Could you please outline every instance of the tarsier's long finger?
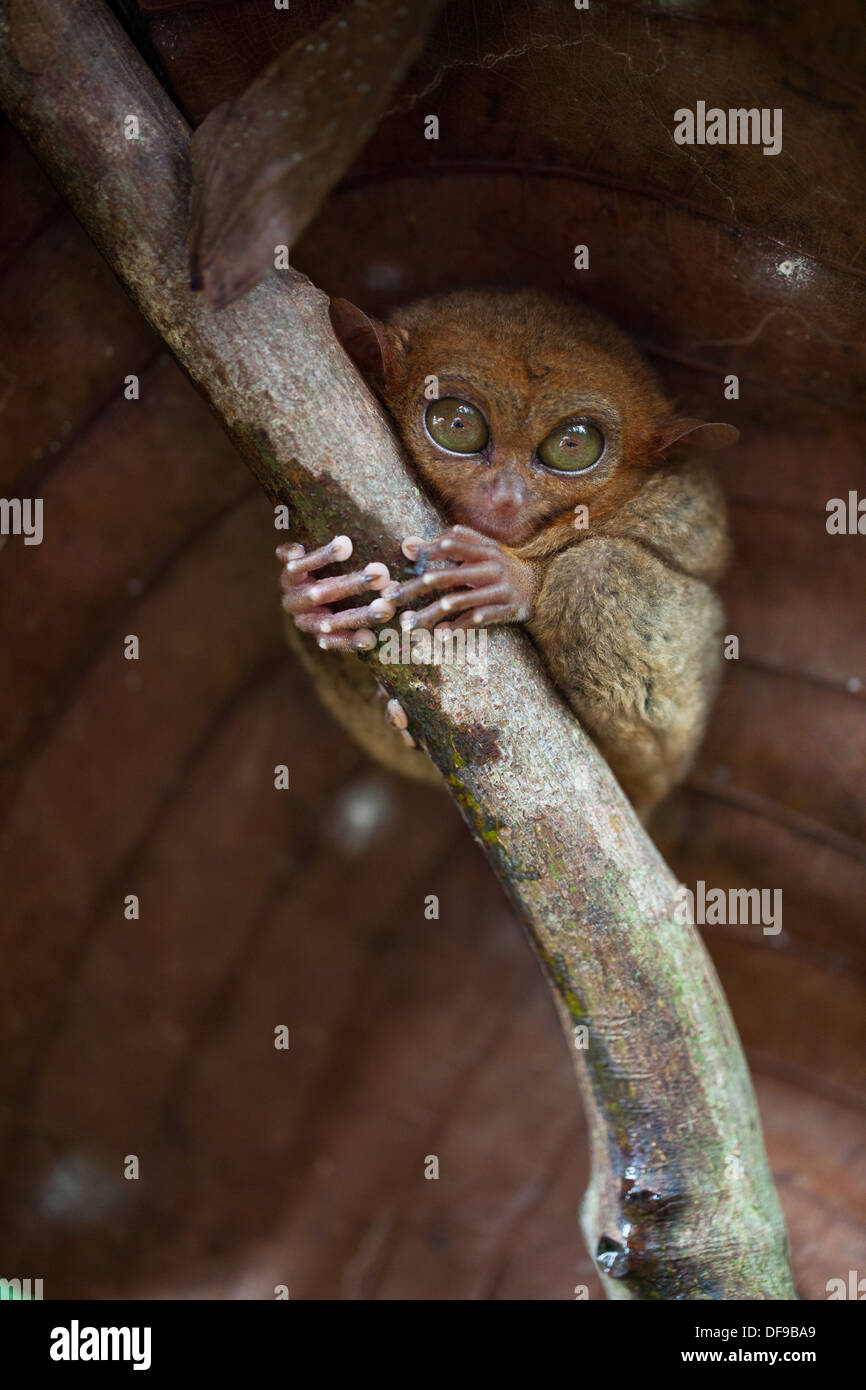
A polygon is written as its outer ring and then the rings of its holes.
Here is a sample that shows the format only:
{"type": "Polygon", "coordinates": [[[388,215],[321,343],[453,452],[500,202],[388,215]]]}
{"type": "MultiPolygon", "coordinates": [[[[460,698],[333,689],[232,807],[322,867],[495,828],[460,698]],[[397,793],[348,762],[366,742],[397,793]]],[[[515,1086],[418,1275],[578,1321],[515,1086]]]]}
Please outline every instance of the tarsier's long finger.
{"type": "Polygon", "coordinates": [[[356,631],[339,632],[319,635],[317,641],[319,647],[326,650],[335,650],[358,651],[372,650],[377,644],[376,634],[371,630],[364,627],[356,631]]]}
{"type": "Polygon", "coordinates": [[[329,611],[318,601],[310,600],[310,589],[315,586],[311,584],[293,585],[285,582],[284,577],[281,581],[283,589],[281,604],[283,611],[296,617],[301,614],[309,614],[313,612],[319,612],[323,614],[329,611]]]}
{"type": "Polygon", "coordinates": [[[286,572],[280,577],[284,593],[281,605],[285,611],[295,614],[305,613],[322,606],[327,606],[346,598],[356,596],[371,590],[380,590],[390,583],[389,571],[385,565],[374,561],[363,570],[344,575],[325,577],[298,584],[292,584],[293,575],[286,572]]]}
{"type": "Polygon", "coordinates": [[[390,575],[386,565],[375,562],[358,571],[348,574],[317,579],[311,586],[308,596],[315,602],[329,605],[340,600],[358,595],[372,589],[381,590],[390,584],[390,575]]]}
{"type": "Polygon", "coordinates": [[[406,625],[410,630],[420,628],[430,628],[441,622],[449,622],[453,620],[454,615],[469,610],[473,613],[482,611],[493,604],[502,604],[508,597],[507,585],[500,583],[483,589],[460,593],[450,594],[412,615],[412,620],[406,625]]]}
{"type": "Polygon", "coordinates": [[[277,558],[285,565],[286,571],[290,574],[303,574],[329,564],[343,562],[351,557],[353,550],[353,544],[349,536],[337,536],[326,545],[306,554],[303,546],[293,543],[287,543],[278,547],[276,551],[277,558]]]}
{"type": "Polygon", "coordinates": [[[295,619],[295,624],[300,630],[323,634],[363,628],[372,623],[379,623],[394,617],[396,609],[393,603],[382,598],[377,598],[367,605],[335,612],[328,608],[318,608],[312,611],[298,614],[295,619]]]}
{"type": "Polygon", "coordinates": [[[488,627],[512,621],[514,612],[513,607],[506,603],[495,603],[480,607],[476,606],[450,623],[449,627],[453,630],[459,629],[488,627]]]}
{"type": "Polygon", "coordinates": [[[440,570],[431,570],[417,578],[401,583],[389,584],[383,591],[383,597],[398,603],[410,601],[433,590],[448,589],[460,586],[480,587],[494,583],[501,574],[501,567],[494,559],[479,564],[458,566],[440,570]]]}
{"type": "Polygon", "coordinates": [[[454,526],[431,542],[425,543],[418,553],[420,559],[443,559],[464,561],[483,560],[497,549],[496,543],[464,527],[454,526]]]}

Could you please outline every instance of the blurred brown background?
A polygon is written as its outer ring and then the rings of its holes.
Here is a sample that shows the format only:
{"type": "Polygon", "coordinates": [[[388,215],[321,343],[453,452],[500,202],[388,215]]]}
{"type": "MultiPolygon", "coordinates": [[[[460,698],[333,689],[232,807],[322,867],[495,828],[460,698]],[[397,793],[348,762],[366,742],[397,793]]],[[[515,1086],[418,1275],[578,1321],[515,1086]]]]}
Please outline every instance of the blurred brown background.
{"type": "MultiPolygon", "coordinates": [[[[11,538],[0,553],[2,983],[0,987],[0,1276],[44,1277],[46,1297],[156,1294],[267,1298],[284,1282],[295,1299],[569,1299],[577,1282],[600,1294],[575,1221],[586,1176],[585,1133],[569,1057],[544,983],[499,888],[448,801],[374,770],[326,718],[282,647],[270,509],[206,409],[134,309],[9,127],[0,126],[0,491],[45,499],[45,543],[35,548],[11,538]],[[291,767],[291,791],[273,790],[277,762],[291,767]],[[291,1028],[290,1051],[273,1050],[274,1026],[291,1028]],[[124,1155],[139,1155],[141,1179],[123,1179],[124,1155]],[[140,375],[141,400],[122,398],[127,374],[140,375]],[[128,633],[140,636],[141,660],[122,659],[128,633]],[[439,1155],[440,1181],[423,1179],[424,1157],[439,1155]],[[141,896],[141,920],[123,919],[129,893],[141,896]],[[423,917],[428,893],[440,895],[440,920],[423,917]]],[[[734,421],[744,438],[722,461],[738,554],[726,584],[728,627],[741,641],[698,768],[652,829],[685,883],[783,888],[784,931],[708,927],[706,934],[748,1052],[803,1296],[824,1298],[827,1280],[865,1269],[862,905],[866,894],[865,537],[826,534],[826,500],[866,489],[864,407],[863,30],[856,4],[638,6],[480,0],[450,5],[383,125],[292,256],[317,283],[374,311],[429,290],[494,279],[576,289],[619,319],[646,350],[689,412],[734,421]],[[783,109],[783,152],[673,144],[673,110],[697,102],[783,109]],[[575,244],[590,246],[590,272],[572,270],[575,244]],[[723,400],[725,373],[740,375],[740,401],[723,400]],[[440,116],[440,141],[423,140],[424,115],[440,116]]],[[[338,4],[128,2],[125,18],[193,123],[338,4]]]]}

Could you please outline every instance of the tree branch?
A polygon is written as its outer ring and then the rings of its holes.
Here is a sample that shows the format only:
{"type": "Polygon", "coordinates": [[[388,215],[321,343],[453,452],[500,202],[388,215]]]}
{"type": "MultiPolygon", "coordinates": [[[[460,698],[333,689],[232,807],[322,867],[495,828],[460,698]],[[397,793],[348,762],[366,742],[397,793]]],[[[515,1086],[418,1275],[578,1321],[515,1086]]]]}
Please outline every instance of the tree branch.
{"type": "MultiPolygon", "coordinates": [[[[378,678],[403,704],[524,921],[559,1001],[591,1125],[592,1176],[581,1214],[585,1235],[610,1298],[781,1299],[795,1296],[787,1260],[785,1230],[767,1165],[752,1087],[734,1026],[714,971],[694,928],[676,924],[672,907],[676,884],[596,751],[549,684],[527,639],[511,629],[490,633],[487,667],[375,666],[378,678]]],[[[387,421],[331,334],[325,296],[296,274],[267,281],[222,312],[214,312],[188,289],[185,242],[189,200],[188,129],[99,0],[32,0],[25,6],[4,0],[0,32],[0,100],[132,296],[209,401],[271,499],[292,505],[304,540],[319,544],[339,530],[352,534],[360,560],[383,559],[399,568],[399,540],[408,533],[432,536],[441,522],[408,474],[387,421]],[[123,119],[136,114],[142,138],[126,140],[123,119]]]]}

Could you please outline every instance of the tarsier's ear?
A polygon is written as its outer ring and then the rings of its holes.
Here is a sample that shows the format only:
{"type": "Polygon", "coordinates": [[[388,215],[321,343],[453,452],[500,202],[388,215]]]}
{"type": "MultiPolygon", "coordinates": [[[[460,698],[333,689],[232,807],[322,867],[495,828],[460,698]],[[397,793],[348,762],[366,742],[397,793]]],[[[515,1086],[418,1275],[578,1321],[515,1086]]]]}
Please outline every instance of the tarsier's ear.
{"type": "Polygon", "coordinates": [[[678,458],[688,452],[714,451],[734,445],[739,437],[739,430],[730,424],[719,422],[706,422],[682,416],[672,416],[662,425],[656,436],[653,452],[669,458],[678,458]]]}
{"type": "Polygon", "coordinates": [[[366,314],[346,299],[339,298],[330,301],[329,312],[335,334],[345,350],[356,364],[364,377],[377,393],[384,394],[389,378],[393,375],[394,361],[394,346],[387,330],[382,323],[366,314]]]}

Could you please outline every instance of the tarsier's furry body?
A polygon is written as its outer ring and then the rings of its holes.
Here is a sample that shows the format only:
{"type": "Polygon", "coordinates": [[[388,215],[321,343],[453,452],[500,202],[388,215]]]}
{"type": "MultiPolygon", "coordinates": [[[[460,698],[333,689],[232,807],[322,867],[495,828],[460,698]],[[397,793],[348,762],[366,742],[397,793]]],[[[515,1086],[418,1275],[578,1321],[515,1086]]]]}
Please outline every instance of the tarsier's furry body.
{"type": "MultiPolygon", "coordinates": [[[[434,542],[407,541],[406,555],[449,562],[409,582],[391,583],[384,566],[371,566],[352,577],[317,579],[313,571],[352,552],[347,539],[312,555],[284,546],[284,606],[300,628],[337,651],[374,645],[373,627],[402,609],[412,626],[480,627],[508,621],[525,624],[549,672],[640,812],[645,812],[684,776],[697,750],[718,679],[722,657],[721,608],[713,587],[724,569],[728,545],[723,498],[700,453],[735,441],[735,429],[676,416],[653,374],[624,335],[602,316],[568,299],[527,290],[459,292],[403,307],[382,325],[341,300],[331,308],[337,334],[393,416],[414,467],[453,526],[434,542]],[[373,588],[379,597],[343,615],[330,605],[373,588]],[[430,377],[438,383],[438,400],[430,403],[430,377]]],[[[370,704],[350,714],[352,675],[346,665],[318,683],[331,709],[384,761],[413,771],[427,759],[401,744],[370,704]]],[[[308,667],[322,661],[306,650],[308,667]]]]}

